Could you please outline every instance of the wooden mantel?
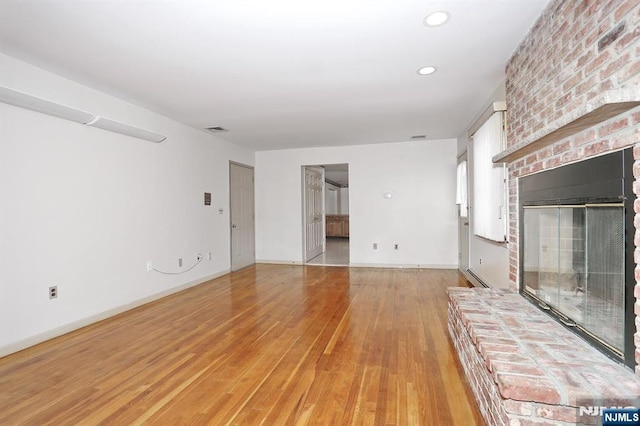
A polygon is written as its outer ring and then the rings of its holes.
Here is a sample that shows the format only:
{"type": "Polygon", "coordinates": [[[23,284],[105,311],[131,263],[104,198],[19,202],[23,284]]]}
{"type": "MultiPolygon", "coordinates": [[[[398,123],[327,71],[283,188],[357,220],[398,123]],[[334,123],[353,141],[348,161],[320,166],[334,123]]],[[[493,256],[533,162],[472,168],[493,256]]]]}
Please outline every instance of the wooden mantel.
{"type": "Polygon", "coordinates": [[[628,90],[617,90],[604,92],[596,98],[578,110],[559,119],[556,128],[546,129],[534,134],[515,145],[498,154],[492,158],[494,163],[510,163],[531,153],[577,133],[640,105],[640,93],[632,92],[628,90]]]}

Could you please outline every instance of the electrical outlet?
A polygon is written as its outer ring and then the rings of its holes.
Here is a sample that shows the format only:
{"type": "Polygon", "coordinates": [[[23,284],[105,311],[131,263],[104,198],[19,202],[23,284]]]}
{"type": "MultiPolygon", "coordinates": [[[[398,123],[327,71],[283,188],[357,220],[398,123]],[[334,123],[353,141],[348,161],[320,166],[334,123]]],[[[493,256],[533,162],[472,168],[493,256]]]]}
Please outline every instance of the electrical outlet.
{"type": "Polygon", "coordinates": [[[203,259],[203,255],[200,253],[198,253],[196,257],[197,260],[199,261],[203,259]]]}
{"type": "Polygon", "coordinates": [[[183,260],[182,258],[178,258],[178,266],[181,267],[183,266],[183,260]]]}
{"type": "Polygon", "coordinates": [[[398,250],[399,246],[397,243],[395,244],[394,245],[394,249],[397,250],[398,250]]]}
{"type": "Polygon", "coordinates": [[[153,269],[152,262],[153,261],[147,261],[146,264],[146,269],[147,271],[151,271],[153,269]]]}
{"type": "Polygon", "coordinates": [[[378,248],[378,243],[373,243],[373,250],[377,250],[378,248]]]}
{"type": "Polygon", "coordinates": [[[50,287],[49,288],[49,299],[54,299],[58,297],[58,293],[57,286],[52,286],[50,287]]]}
{"type": "Polygon", "coordinates": [[[212,260],[212,254],[211,252],[207,252],[207,257],[209,261],[212,260]]]}

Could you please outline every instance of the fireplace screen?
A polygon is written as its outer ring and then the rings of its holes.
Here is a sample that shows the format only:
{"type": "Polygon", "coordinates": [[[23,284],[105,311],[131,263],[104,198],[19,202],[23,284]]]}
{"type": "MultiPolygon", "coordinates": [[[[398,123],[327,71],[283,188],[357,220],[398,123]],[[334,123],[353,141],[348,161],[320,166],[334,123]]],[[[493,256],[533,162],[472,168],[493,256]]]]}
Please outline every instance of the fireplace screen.
{"type": "Polygon", "coordinates": [[[577,327],[599,340],[621,356],[624,352],[625,325],[625,263],[624,204],[588,204],[571,206],[525,206],[523,213],[524,236],[523,240],[523,290],[540,301],[543,308],[556,311],[565,325],[577,327]]]}

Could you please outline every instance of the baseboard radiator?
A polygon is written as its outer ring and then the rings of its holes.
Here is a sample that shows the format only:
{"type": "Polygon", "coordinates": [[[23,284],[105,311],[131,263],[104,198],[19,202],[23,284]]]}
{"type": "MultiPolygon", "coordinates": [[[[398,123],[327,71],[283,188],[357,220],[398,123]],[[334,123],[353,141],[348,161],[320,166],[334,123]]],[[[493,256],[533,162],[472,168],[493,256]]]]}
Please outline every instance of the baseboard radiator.
{"type": "Polygon", "coordinates": [[[473,278],[473,280],[469,280],[477,287],[482,287],[489,288],[489,285],[481,278],[474,272],[469,268],[466,268],[466,273],[473,278]]]}

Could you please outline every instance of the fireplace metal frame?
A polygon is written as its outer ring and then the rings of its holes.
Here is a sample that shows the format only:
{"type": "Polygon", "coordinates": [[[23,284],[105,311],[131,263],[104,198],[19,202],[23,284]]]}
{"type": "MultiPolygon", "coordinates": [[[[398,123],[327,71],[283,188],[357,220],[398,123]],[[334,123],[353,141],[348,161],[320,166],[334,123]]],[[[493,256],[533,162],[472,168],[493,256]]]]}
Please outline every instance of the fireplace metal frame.
{"type": "Polygon", "coordinates": [[[635,350],[634,335],[636,331],[634,308],[634,290],[636,283],[635,279],[634,242],[634,204],[636,197],[633,191],[633,165],[634,161],[632,148],[623,150],[519,178],[519,292],[541,309],[550,313],[556,320],[582,337],[608,356],[621,362],[633,369],[635,365],[635,350]],[[622,355],[581,327],[567,323],[567,317],[535,296],[525,291],[524,284],[524,206],[566,206],[582,204],[622,203],[624,204],[625,266],[624,351],[622,355]]]}

